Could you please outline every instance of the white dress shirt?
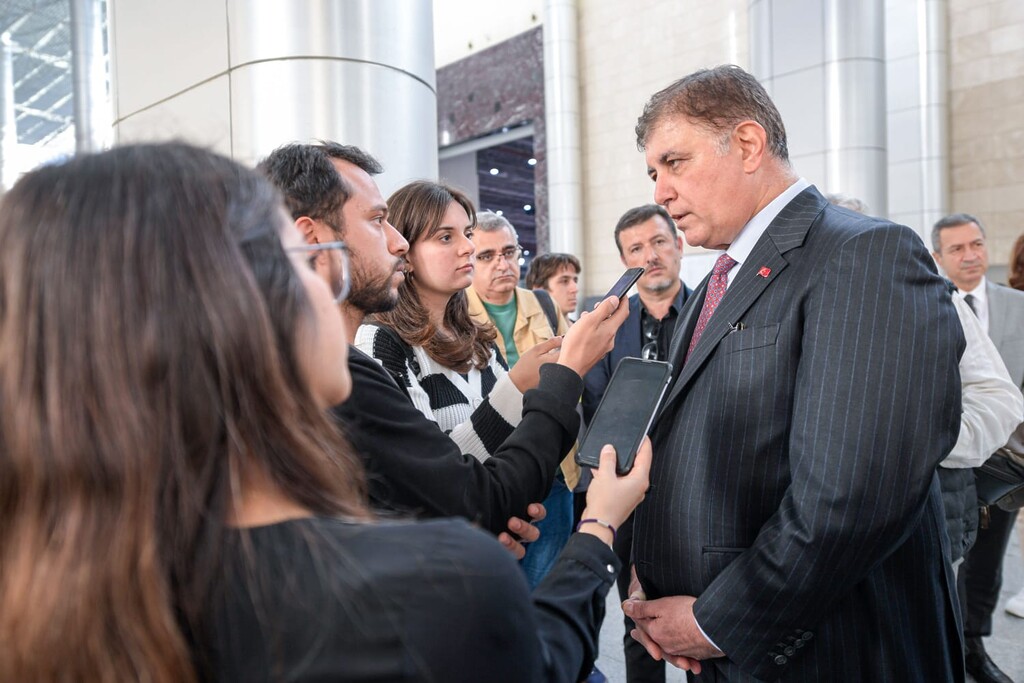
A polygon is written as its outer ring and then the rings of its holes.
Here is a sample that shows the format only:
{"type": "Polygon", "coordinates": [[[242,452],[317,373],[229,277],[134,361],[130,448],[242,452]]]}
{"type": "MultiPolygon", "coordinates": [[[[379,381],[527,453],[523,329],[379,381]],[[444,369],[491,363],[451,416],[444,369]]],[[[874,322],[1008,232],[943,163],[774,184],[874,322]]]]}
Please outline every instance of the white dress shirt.
{"type": "Polygon", "coordinates": [[[727,274],[727,286],[731,284],[744,265],[754,247],[768,227],[786,205],[790,203],[796,196],[811,184],[805,178],[799,178],[783,192],[748,221],[729,247],[726,252],[738,265],[733,267],[727,274]]]}
{"type": "Polygon", "coordinates": [[[983,276],[980,283],[972,291],[957,290],[965,296],[969,294],[973,296],[973,308],[984,332],[987,336],[989,329],[989,315],[987,299],[987,279],[983,276]]]}

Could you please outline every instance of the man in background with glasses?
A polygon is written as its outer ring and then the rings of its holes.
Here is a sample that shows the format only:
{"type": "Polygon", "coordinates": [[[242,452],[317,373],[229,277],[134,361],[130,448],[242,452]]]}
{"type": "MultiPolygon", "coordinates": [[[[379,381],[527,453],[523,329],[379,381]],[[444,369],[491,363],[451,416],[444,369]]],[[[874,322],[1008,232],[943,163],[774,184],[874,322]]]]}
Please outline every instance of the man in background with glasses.
{"type": "MultiPolygon", "coordinates": [[[[642,267],[646,270],[637,283],[638,292],[629,298],[629,316],[617,333],[614,348],[584,377],[583,411],[585,421],[589,422],[593,416],[617,365],[622,358],[633,357],[665,361],[679,314],[692,291],[679,278],[683,244],[669,213],[657,204],[647,204],[627,210],[616,224],[614,235],[622,263],[627,268],[642,267]]],[[[634,627],[632,620],[625,616],[624,650],[628,683],[665,682],[665,664],[650,657],[645,648],[629,635],[634,627]]],[[[633,519],[632,514],[618,531],[614,549],[622,562],[618,585],[621,600],[627,599],[630,579],[630,551],[632,544],[633,519]]]]}
{"type": "MultiPolygon", "coordinates": [[[[480,323],[492,322],[498,333],[496,344],[509,368],[515,365],[521,354],[538,344],[568,331],[568,325],[563,315],[557,311],[557,325],[553,327],[536,295],[530,290],[519,287],[521,250],[515,229],[507,219],[492,212],[477,212],[477,223],[472,239],[476,249],[473,282],[467,292],[470,316],[480,323]]],[[[579,479],[579,469],[571,452],[563,461],[550,493],[543,503],[547,513],[546,518],[538,523],[541,538],[529,546],[522,565],[532,589],[548,572],[571,534],[573,510],[572,491],[579,479]]]]}

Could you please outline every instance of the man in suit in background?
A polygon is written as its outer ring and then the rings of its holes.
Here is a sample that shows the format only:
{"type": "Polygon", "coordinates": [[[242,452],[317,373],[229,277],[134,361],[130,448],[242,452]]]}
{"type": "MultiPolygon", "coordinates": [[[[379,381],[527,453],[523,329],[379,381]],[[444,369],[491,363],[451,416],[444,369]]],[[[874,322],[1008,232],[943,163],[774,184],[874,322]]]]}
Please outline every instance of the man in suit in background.
{"type": "MultiPolygon", "coordinates": [[[[931,237],[934,258],[961,292],[1001,356],[1014,384],[1020,388],[1024,384],[1024,293],[987,281],[988,257],[984,230],[980,221],[970,214],[960,213],[941,218],[933,227],[931,237]]],[[[965,556],[957,577],[963,613],[967,671],[980,683],[1012,683],[1011,679],[994,663],[985,650],[982,638],[992,634],[992,615],[997,603],[1002,583],[1002,563],[1017,514],[991,506],[987,508],[987,524],[981,523],[974,545],[965,556]]]]}
{"type": "Polygon", "coordinates": [[[664,205],[691,245],[724,251],[681,315],[669,355],[676,374],[652,431],[655,455],[650,489],[635,518],[634,555],[638,586],[623,608],[638,624],[634,633],[653,654],[699,674],[697,680],[878,681],[961,681],[965,678],[952,572],[945,558],[945,525],[935,468],[956,442],[960,409],[958,359],[965,342],[947,289],[919,237],[908,228],[833,207],[790,167],[782,118],[761,85],[741,68],[726,66],[691,74],[650,98],[636,128],[659,204],[664,205]]]}
{"type": "MultiPolygon", "coordinates": [[[[586,375],[582,403],[585,422],[589,424],[617,365],[625,356],[665,361],[679,315],[692,292],[679,278],[683,247],[683,242],[672,219],[664,208],[654,203],[629,209],[620,218],[614,230],[614,237],[622,263],[627,268],[644,267],[645,271],[637,283],[637,293],[629,297],[629,316],[616,335],[614,348],[586,375]]],[[[666,680],[664,664],[651,658],[643,646],[629,635],[635,625],[627,615],[624,643],[627,683],[662,683],[666,680]]],[[[619,595],[624,601],[628,595],[631,571],[630,557],[633,538],[633,519],[631,515],[618,531],[614,546],[623,566],[618,581],[619,595]]]]}

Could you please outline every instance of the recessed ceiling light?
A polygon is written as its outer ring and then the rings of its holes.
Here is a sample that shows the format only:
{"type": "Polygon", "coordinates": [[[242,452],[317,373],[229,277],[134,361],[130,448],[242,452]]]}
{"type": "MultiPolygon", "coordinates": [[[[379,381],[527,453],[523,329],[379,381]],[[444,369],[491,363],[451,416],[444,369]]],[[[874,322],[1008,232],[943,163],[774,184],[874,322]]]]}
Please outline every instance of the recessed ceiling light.
{"type": "Polygon", "coordinates": [[[503,212],[502,210],[498,210],[494,212],[497,216],[503,216],[503,212]]]}
{"type": "Polygon", "coordinates": [[[534,158],[530,158],[529,160],[528,158],[527,164],[531,166],[535,166],[537,162],[538,161],[534,158]]]}
{"type": "Polygon", "coordinates": [[[497,168],[491,168],[489,172],[490,172],[491,175],[498,175],[499,173],[499,169],[497,168]]]}
{"type": "Polygon", "coordinates": [[[525,204],[523,207],[524,211],[529,211],[532,209],[532,205],[528,204],[525,204]]]}

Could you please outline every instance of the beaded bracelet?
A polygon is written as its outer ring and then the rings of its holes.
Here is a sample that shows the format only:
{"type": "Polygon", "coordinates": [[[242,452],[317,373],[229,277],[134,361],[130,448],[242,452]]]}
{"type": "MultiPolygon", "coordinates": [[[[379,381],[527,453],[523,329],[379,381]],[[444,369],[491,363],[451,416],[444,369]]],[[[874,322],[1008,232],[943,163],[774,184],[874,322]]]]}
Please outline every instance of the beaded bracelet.
{"type": "Polygon", "coordinates": [[[616,530],[614,526],[603,520],[595,518],[588,518],[580,520],[576,527],[577,533],[584,524],[592,523],[603,527],[611,531],[614,543],[616,536],[616,530]]]}

